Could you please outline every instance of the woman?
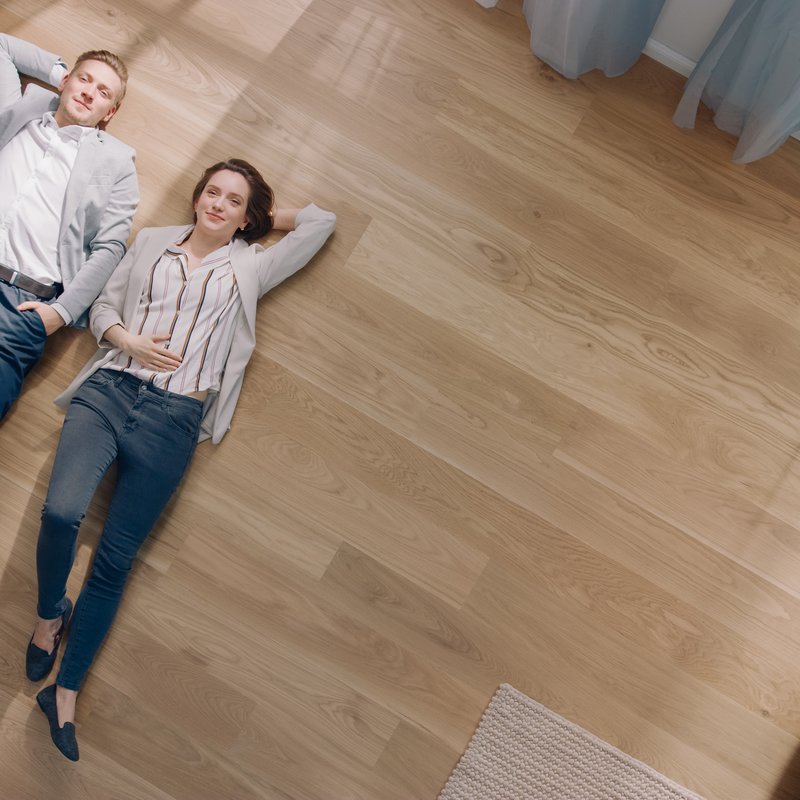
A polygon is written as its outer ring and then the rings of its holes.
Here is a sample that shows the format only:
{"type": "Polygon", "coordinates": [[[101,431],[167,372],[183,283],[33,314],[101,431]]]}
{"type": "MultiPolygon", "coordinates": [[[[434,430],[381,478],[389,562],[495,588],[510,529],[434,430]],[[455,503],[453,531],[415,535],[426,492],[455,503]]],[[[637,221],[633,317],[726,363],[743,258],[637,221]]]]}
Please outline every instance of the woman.
{"type": "Polygon", "coordinates": [[[51,671],[63,635],[72,616],[69,642],[55,683],[39,692],[36,699],[49,720],[53,742],[68,759],[79,759],[74,723],[77,695],[83,680],[113,620],[132,561],[188,467],[198,440],[220,441],[229,427],[247,364],[255,345],[256,300],[313,258],[335,227],[335,215],[311,205],[301,209],[273,209],[273,192],[255,168],[242,160],[232,159],[207,168],[193,192],[194,226],[142,229],[90,312],[90,326],[101,348],[57,402],[69,405],[50,478],[37,547],[38,620],[25,657],[28,678],[41,681],[51,671]],[[73,610],[65,587],[73,561],[78,527],[100,480],[113,461],[117,461],[117,481],[89,578],[73,610]],[[292,231],[268,250],[250,243],[274,229],[292,231]]]}

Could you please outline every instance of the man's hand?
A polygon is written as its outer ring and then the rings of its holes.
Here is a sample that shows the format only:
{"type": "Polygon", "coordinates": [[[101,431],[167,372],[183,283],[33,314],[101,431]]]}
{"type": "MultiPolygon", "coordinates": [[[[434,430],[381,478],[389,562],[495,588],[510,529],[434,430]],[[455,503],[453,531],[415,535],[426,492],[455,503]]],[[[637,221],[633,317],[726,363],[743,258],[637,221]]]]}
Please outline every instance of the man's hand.
{"type": "Polygon", "coordinates": [[[182,361],[181,356],[167,349],[165,343],[170,337],[163,335],[156,336],[144,335],[134,335],[126,333],[120,338],[119,347],[146,368],[161,372],[176,370],[182,361]]]}
{"type": "Polygon", "coordinates": [[[36,312],[41,318],[45,328],[46,335],[49,336],[57,330],[65,325],[64,319],[49,304],[39,301],[27,301],[17,306],[17,311],[27,311],[32,310],[36,312]]]}

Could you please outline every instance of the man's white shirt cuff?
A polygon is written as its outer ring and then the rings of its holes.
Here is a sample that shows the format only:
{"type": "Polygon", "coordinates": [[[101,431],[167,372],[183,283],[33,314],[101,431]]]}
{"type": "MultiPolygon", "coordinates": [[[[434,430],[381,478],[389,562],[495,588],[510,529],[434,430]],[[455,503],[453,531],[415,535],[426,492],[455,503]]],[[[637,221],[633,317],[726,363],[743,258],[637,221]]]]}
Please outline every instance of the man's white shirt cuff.
{"type": "Polygon", "coordinates": [[[53,87],[58,88],[63,78],[69,71],[64,62],[59,60],[53,66],[48,78],[48,83],[53,87]]]}

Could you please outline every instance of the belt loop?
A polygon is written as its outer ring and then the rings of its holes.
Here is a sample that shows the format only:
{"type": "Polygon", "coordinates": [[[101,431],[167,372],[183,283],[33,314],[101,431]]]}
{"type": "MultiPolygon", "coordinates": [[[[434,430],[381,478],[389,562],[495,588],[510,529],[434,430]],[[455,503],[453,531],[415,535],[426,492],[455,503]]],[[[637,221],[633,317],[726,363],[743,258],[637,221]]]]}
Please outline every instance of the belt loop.
{"type": "Polygon", "coordinates": [[[17,270],[13,270],[11,279],[9,282],[9,286],[14,286],[20,274],[17,270]]]}

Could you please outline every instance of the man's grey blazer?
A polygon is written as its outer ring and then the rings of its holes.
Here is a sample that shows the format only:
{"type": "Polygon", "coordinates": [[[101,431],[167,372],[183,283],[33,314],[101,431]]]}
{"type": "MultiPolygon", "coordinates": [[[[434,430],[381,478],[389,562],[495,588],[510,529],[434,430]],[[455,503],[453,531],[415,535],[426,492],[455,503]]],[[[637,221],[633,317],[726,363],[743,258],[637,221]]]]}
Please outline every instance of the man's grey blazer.
{"type": "MultiPolygon", "coordinates": [[[[139,194],[134,162],[134,150],[104,131],[94,129],[81,142],[66,190],[59,235],[58,258],[64,289],[58,301],[72,317],[74,325],[85,326],[87,311],[124,255],[139,194]]],[[[28,123],[59,107],[59,95],[32,83],[20,97],[19,72],[46,82],[58,57],[15,37],[0,34],[0,101],[12,99],[12,104],[0,111],[0,150],[28,123]]]]}

